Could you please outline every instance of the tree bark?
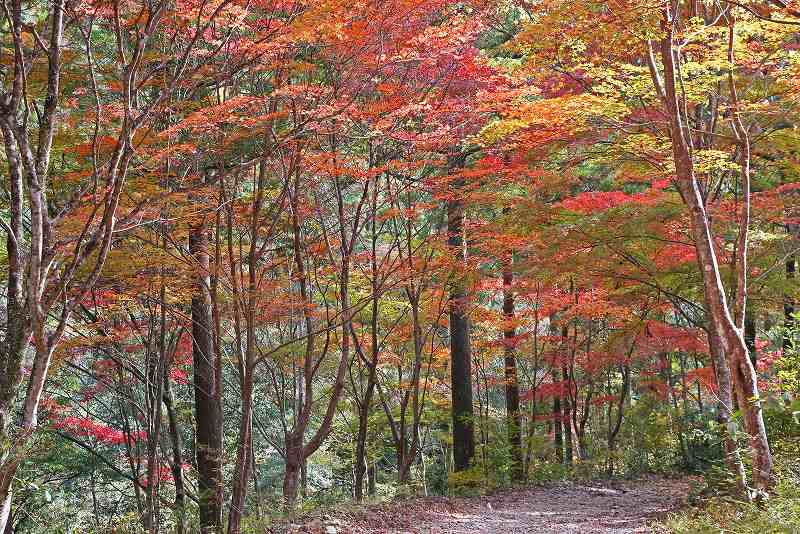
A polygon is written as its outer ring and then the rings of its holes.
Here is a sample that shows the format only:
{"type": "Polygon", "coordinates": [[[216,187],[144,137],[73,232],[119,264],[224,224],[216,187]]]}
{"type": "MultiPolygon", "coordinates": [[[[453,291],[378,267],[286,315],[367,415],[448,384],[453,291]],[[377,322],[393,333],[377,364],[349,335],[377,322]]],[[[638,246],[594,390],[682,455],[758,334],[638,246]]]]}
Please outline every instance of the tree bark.
{"type": "Polygon", "coordinates": [[[564,397],[563,416],[563,427],[565,447],[564,463],[570,467],[573,463],[573,449],[572,422],[571,394],[569,392],[571,388],[568,371],[566,366],[562,366],[562,381],[566,383],[568,392],[564,397]]]}
{"type": "MultiPolygon", "coordinates": [[[[558,463],[564,463],[564,449],[562,427],[561,392],[554,394],[553,403],[553,414],[554,444],[556,455],[556,459],[558,463]]],[[[556,377],[555,367],[552,372],[554,377],[556,377]]]]}
{"type": "Polygon", "coordinates": [[[368,479],[368,496],[375,496],[376,492],[376,467],[374,462],[370,462],[367,473],[368,479]]]}
{"type": "Polygon", "coordinates": [[[175,534],[184,534],[186,530],[186,508],[185,503],[186,493],[183,472],[183,440],[181,436],[177,415],[174,403],[174,398],[167,368],[165,367],[163,375],[164,387],[164,396],[163,400],[167,413],[168,427],[172,449],[172,457],[171,468],[175,489],[175,499],[174,504],[176,519],[175,534]]]}
{"type": "Polygon", "coordinates": [[[709,334],[709,345],[717,386],[717,421],[720,426],[726,463],[731,473],[735,478],[738,489],[744,497],[749,497],[747,489],[747,478],[742,460],[735,437],[735,430],[732,417],[733,407],[733,397],[730,368],[724,354],[721,342],[712,330],[709,334]]]}
{"type": "MultiPolygon", "coordinates": [[[[568,350],[574,350],[574,348],[568,349],[566,345],[569,341],[569,327],[566,323],[562,328],[561,334],[562,342],[561,382],[566,388],[562,387],[563,399],[562,429],[564,434],[564,443],[565,447],[564,460],[565,464],[571,466],[573,462],[572,416],[572,391],[571,376],[569,372],[566,357],[568,350]]],[[[575,293],[573,285],[571,281],[570,286],[571,293],[575,293]]]]}
{"type": "Polygon", "coordinates": [[[303,460],[303,449],[302,436],[292,435],[285,440],[286,449],[285,470],[283,484],[283,497],[287,507],[291,512],[297,499],[299,482],[303,460]]]}
{"type": "MultiPolygon", "coordinates": [[[[796,303],[793,295],[787,293],[784,297],[784,331],[782,341],[783,354],[787,354],[789,350],[796,347],[795,342],[797,334],[797,325],[795,317],[796,309],[796,303]]],[[[797,256],[791,253],[785,264],[785,274],[787,285],[791,286],[792,282],[796,279],[797,263],[797,256]]],[[[794,238],[790,228],[790,235],[794,238]]],[[[791,243],[790,246],[795,246],[795,243],[791,243]]]]}
{"type": "Polygon", "coordinates": [[[367,368],[367,384],[362,398],[358,407],[358,427],[354,471],[354,497],[357,502],[362,502],[364,493],[364,480],[368,467],[368,461],[366,453],[367,437],[369,421],[377,379],[377,369],[380,349],[378,333],[379,325],[379,297],[381,286],[378,262],[378,241],[379,237],[377,224],[378,210],[378,179],[372,181],[370,200],[370,229],[371,257],[370,261],[371,311],[369,328],[370,338],[370,357],[368,361],[364,356],[364,352],[358,339],[353,331],[353,339],[356,352],[363,363],[367,368]]]}
{"type": "MultiPolygon", "coordinates": [[[[613,476],[616,447],[616,439],[619,433],[624,417],[624,408],[630,389],[630,378],[631,370],[630,366],[626,364],[622,364],[619,369],[622,379],[622,383],[619,398],[617,402],[616,420],[612,423],[612,407],[610,402],[608,406],[608,425],[607,444],[608,448],[607,459],[607,476],[613,476]]],[[[609,388],[610,386],[610,370],[609,372],[609,388]]]]}
{"type": "MultiPolygon", "coordinates": [[[[665,36],[661,42],[661,56],[664,68],[663,95],[669,120],[676,177],[675,181],[684,202],[688,208],[698,261],[702,277],[709,328],[713,330],[730,365],[734,385],[740,400],[746,429],[750,435],[750,446],[753,458],[753,478],[757,487],[765,490],[773,486],[772,460],[763,419],[755,371],[749,357],[741,326],[736,323],[743,320],[746,299],[747,243],[747,228],[749,221],[749,142],[738,118],[738,109],[733,111],[733,125],[741,150],[741,161],[743,188],[743,207],[739,215],[739,236],[737,242],[737,277],[735,318],[731,314],[722,280],[704,199],[694,169],[692,157],[692,133],[682,109],[676,90],[676,65],[679,60],[674,45],[673,28],[680,15],[667,9],[662,26],[665,36]]],[[[736,103],[735,88],[731,76],[731,98],[736,103]]]]}
{"type": "Polygon", "coordinates": [[[757,335],[756,328],[756,320],[751,306],[748,306],[745,314],[744,331],[744,337],[746,346],[752,363],[754,367],[757,367],[757,358],[756,339],[757,335]]]}
{"type": "Polygon", "coordinates": [[[189,237],[189,248],[196,268],[194,291],[191,302],[193,371],[196,436],[196,460],[198,471],[199,522],[201,534],[219,533],[222,523],[223,490],[221,466],[222,452],[222,412],[218,390],[221,386],[217,372],[216,357],[212,336],[212,320],[211,316],[212,300],[210,290],[208,238],[206,225],[202,223],[192,228],[189,237]]]}
{"type": "MultiPolygon", "coordinates": [[[[333,178],[339,231],[338,297],[341,320],[339,351],[339,361],[325,412],[322,416],[316,433],[306,442],[304,437],[314,408],[314,374],[320,363],[314,363],[315,356],[321,360],[327,352],[328,343],[321,356],[314,355],[313,319],[307,306],[303,306],[303,318],[307,334],[303,368],[302,392],[304,396],[298,407],[298,414],[293,428],[286,432],[284,439],[286,450],[286,469],[284,477],[284,510],[292,515],[296,504],[298,474],[304,461],[319,448],[330,433],[334,416],[345,385],[345,374],[351,359],[351,343],[353,310],[350,305],[350,277],[351,261],[361,220],[361,211],[367,198],[368,186],[364,188],[352,214],[345,202],[344,184],[338,175],[333,178]]],[[[300,172],[298,168],[294,175],[294,188],[288,188],[291,211],[291,222],[293,237],[293,253],[301,299],[303,303],[309,303],[308,282],[302,251],[303,247],[299,212],[300,172]]],[[[332,162],[334,167],[338,165],[335,155],[332,162]]],[[[332,145],[335,154],[335,140],[332,139],[332,145]]]]}
{"type": "MultiPolygon", "coordinates": [[[[461,275],[457,274],[450,293],[449,329],[450,333],[451,365],[452,421],[454,471],[462,471],[468,469],[473,460],[475,452],[473,400],[472,396],[470,330],[469,320],[466,314],[468,298],[461,275]]],[[[463,230],[464,208],[461,201],[455,199],[448,201],[448,245],[459,260],[464,261],[463,252],[463,230]]]]}
{"type": "Polygon", "coordinates": [[[511,268],[512,257],[509,258],[503,272],[503,288],[504,293],[503,310],[506,325],[504,329],[506,418],[507,432],[511,456],[511,482],[518,482],[524,480],[524,461],[522,443],[522,427],[523,423],[520,408],[519,386],[517,372],[515,341],[516,331],[513,321],[515,320],[515,307],[514,294],[512,289],[513,279],[513,272],[511,268]]]}

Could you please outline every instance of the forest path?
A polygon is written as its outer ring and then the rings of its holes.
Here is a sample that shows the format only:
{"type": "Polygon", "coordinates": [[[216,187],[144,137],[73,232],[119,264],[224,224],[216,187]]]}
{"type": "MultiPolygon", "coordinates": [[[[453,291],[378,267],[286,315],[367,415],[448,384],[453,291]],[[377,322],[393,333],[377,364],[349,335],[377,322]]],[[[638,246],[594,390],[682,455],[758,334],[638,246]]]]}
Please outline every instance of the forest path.
{"type": "Polygon", "coordinates": [[[491,533],[501,534],[522,533],[569,533],[628,534],[653,532],[649,525],[655,520],[683,505],[690,488],[689,481],[653,477],[633,481],[568,483],[499,492],[492,495],[470,498],[422,498],[369,507],[349,517],[337,514],[337,518],[325,522],[322,532],[378,534],[460,534],[491,533]]]}

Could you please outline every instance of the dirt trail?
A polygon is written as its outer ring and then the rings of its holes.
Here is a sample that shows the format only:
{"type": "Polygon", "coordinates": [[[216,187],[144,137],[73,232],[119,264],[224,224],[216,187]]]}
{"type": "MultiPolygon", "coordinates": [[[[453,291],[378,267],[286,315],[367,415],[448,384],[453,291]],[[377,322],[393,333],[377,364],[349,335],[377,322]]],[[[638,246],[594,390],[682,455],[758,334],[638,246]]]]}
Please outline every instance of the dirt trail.
{"type": "Polygon", "coordinates": [[[628,534],[653,532],[649,526],[656,519],[682,505],[689,490],[688,482],[656,478],[629,482],[609,483],[583,483],[563,484],[504,492],[482,497],[453,499],[443,498],[417,499],[371,507],[348,517],[341,515],[324,522],[322,532],[378,534],[417,533],[421,534],[532,533],[569,533],[628,534]]]}

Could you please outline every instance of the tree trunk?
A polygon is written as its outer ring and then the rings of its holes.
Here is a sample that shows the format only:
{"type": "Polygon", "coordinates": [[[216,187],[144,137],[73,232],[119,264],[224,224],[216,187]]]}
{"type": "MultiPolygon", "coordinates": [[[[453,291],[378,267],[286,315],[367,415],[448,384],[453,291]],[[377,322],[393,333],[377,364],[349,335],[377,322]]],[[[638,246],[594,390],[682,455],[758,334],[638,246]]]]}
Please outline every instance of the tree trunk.
{"type": "Polygon", "coordinates": [[[17,462],[13,460],[5,459],[0,466],[0,500],[0,527],[5,532],[11,523],[11,519],[12,499],[13,495],[12,490],[12,485],[17,466],[17,462]]]}
{"type": "MultiPolygon", "coordinates": [[[[797,334],[797,327],[795,318],[796,304],[793,295],[787,293],[784,297],[784,332],[782,342],[783,353],[787,354],[792,348],[796,348],[795,342],[797,334]]],[[[786,261],[785,268],[785,273],[787,284],[790,288],[796,276],[797,264],[797,258],[795,254],[791,254],[786,261]]],[[[790,243],[790,246],[795,246],[795,243],[790,243]]]]}
{"type": "Polygon", "coordinates": [[[167,367],[165,367],[163,376],[164,384],[164,404],[166,409],[168,421],[168,427],[172,449],[172,458],[171,467],[175,488],[175,499],[174,504],[176,519],[176,524],[175,528],[176,534],[184,534],[186,531],[186,515],[185,500],[186,494],[183,473],[183,442],[178,424],[178,420],[174,404],[174,397],[171,386],[167,367]]]}
{"type": "MultiPolygon", "coordinates": [[[[622,379],[621,389],[617,405],[616,419],[613,424],[611,415],[612,411],[611,402],[608,406],[608,430],[607,443],[608,447],[607,464],[607,476],[611,477],[614,473],[614,464],[616,448],[616,439],[619,433],[624,417],[624,407],[630,388],[630,376],[631,370],[629,366],[624,364],[620,366],[620,372],[622,379]]],[[[610,370],[609,373],[609,393],[611,384],[610,379],[610,370]]]]}
{"type": "Polygon", "coordinates": [[[747,479],[743,463],[736,441],[732,422],[733,400],[730,368],[724,354],[721,342],[713,332],[709,334],[709,343],[718,391],[717,420],[722,434],[723,446],[726,456],[726,463],[731,473],[735,477],[737,486],[743,497],[749,497],[747,489],[747,479]]]}
{"type": "Polygon", "coordinates": [[[520,409],[520,400],[515,349],[515,341],[516,331],[513,323],[515,315],[515,306],[514,295],[511,287],[513,282],[513,273],[511,269],[511,257],[503,273],[504,297],[503,307],[504,319],[507,323],[504,329],[505,357],[505,393],[507,420],[507,432],[511,455],[511,482],[518,482],[524,480],[524,463],[522,443],[522,415],[520,409]]]}
{"type": "Polygon", "coordinates": [[[286,437],[286,452],[285,469],[283,485],[284,508],[291,513],[294,509],[297,501],[299,481],[303,462],[303,451],[302,436],[291,435],[286,437]]]}
{"type": "MultiPolygon", "coordinates": [[[[709,329],[713,329],[729,362],[733,380],[740,402],[746,429],[750,436],[750,446],[753,458],[753,479],[757,487],[765,490],[773,486],[772,460],[763,419],[755,371],[749,357],[742,330],[734,321],[743,320],[746,299],[747,251],[747,228],[749,220],[749,142],[738,118],[738,110],[734,110],[732,123],[742,150],[743,209],[739,217],[739,235],[737,245],[737,277],[735,317],[731,315],[723,285],[704,199],[694,170],[691,149],[692,132],[683,114],[676,90],[676,64],[678,60],[674,45],[673,30],[677,14],[668,11],[662,25],[666,35],[661,42],[661,55],[664,68],[663,94],[670,125],[677,186],[688,209],[698,262],[702,276],[709,329]]],[[[735,88],[731,81],[731,98],[736,101],[735,88]]],[[[729,55],[733,52],[730,45],[729,55]]]]}
{"type": "MultiPolygon", "coordinates": [[[[293,513],[297,498],[298,476],[306,459],[320,447],[331,431],[332,424],[345,384],[345,376],[350,360],[350,346],[353,311],[350,305],[349,288],[351,260],[360,221],[361,210],[368,191],[364,189],[350,227],[349,213],[341,183],[338,177],[334,180],[336,196],[340,243],[339,287],[338,292],[341,322],[339,350],[340,354],[333,385],[324,414],[314,435],[305,443],[305,435],[314,407],[314,374],[319,364],[314,362],[316,358],[323,359],[328,349],[327,343],[322,355],[315,354],[312,317],[307,307],[302,308],[307,335],[305,353],[303,359],[303,374],[302,389],[304,397],[297,408],[299,413],[292,429],[285,434],[286,466],[284,477],[284,505],[286,513],[293,513]]],[[[294,258],[300,294],[303,302],[310,302],[302,250],[302,239],[298,208],[300,185],[300,173],[298,168],[295,174],[294,191],[289,191],[292,216],[294,258]]]]}
{"type": "Polygon", "coordinates": [[[745,341],[750,358],[755,369],[757,366],[757,356],[756,339],[757,335],[756,328],[756,320],[751,306],[748,306],[745,314],[744,335],[745,341]]]}
{"type": "Polygon", "coordinates": [[[562,427],[564,434],[565,450],[564,459],[564,463],[571,466],[573,462],[573,438],[572,433],[571,388],[567,366],[562,366],[562,383],[566,382],[567,388],[567,395],[564,396],[563,415],[563,423],[562,427]]]}
{"type": "Polygon", "coordinates": [[[376,468],[374,463],[370,462],[367,473],[368,479],[368,496],[375,496],[376,492],[376,468]]]}
{"type": "Polygon", "coordinates": [[[196,431],[196,460],[198,471],[199,520],[201,534],[216,533],[221,531],[223,492],[221,467],[222,449],[222,416],[218,388],[220,387],[212,336],[211,308],[212,304],[209,281],[209,262],[207,230],[202,224],[192,229],[189,238],[189,246],[196,268],[194,293],[191,300],[192,342],[196,431]]]}
{"type": "Polygon", "coordinates": [[[250,470],[252,463],[250,457],[252,453],[251,446],[251,435],[253,406],[252,393],[253,387],[252,370],[247,369],[242,380],[241,385],[242,413],[239,431],[239,443],[233,477],[233,484],[228,525],[228,534],[239,534],[241,530],[241,521],[244,514],[246,497],[249,483],[250,470]]]}
{"type": "MultiPolygon", "coordinates": [[[[375,219],[377,211],[377,186],[374,186],[372,199],[373,213],[371,225],[372,234],[371,245],[371,279],[370,360],[364,362],[368,368],[367,384],[359,409],[358,427],[354,471],[354,498],[358,502],[363,501],[364,479],[367,469],[366,444],[370,414],[377,380],[377,368],[380,348],[378,335],[379,307],[379,275],[377,261],[377,242],[378,238],[375,219]]],[[[354,343],[357,354],[363,358],[364,354],[361,346],[353,331],[354,343]]]]}
{"type": "MultiPolygon", "coordinates": [[[[556,454],[556,459],[558,463],[564,463],[564,453],[562,427],[561,393],[557,393],[553,399],[553,410],[554,446],[556,454]]],[[[553,371],[555,377],[555,368],[553,371]]]]}
{"type": "Polygon", "coordinates": [[[556,436],[559,450],[557,456],[559,462],[568,465],[572,465],[573,457],[571,398],[572,394],[570,377],[566,361],[567,350],[566,345],[568,341],[568,325],[564,324],[561,329],[560,371],[554,368],[553,373],[561,385],[557,405],[554,401],[554,411],[558,410],[556,414],[557,418],[556,436]],[[561,449],[562,445],[564,449],[562,453],[561,449]]]}
{"type": "Polygon", "coordinates": [[[364,487],[364,479],[367,471],[366,450],[367,427],[368,423],[369,409],[368,401],[366,395],[359,410],[359,427],[357,432],[355,458],[354,471],[354,497],[357,502],[363,501],[364,487]]]}
{"type": "Polygon", "coordinates": [[[160,501],[159,496],[161,459],[159,454],[162,424],[162,412],[164,392],[164,372],[167,360],[166,319],[165,297],[166,289],[162,282],[160,290],[159,309],[160,314],[157,351],[150,345],[147,352],[147,406],[148,410],[147,451],[147,477],[146,512],[143,523],[146,529],[152,534],[157,534],[160,529],[160,501]]]}
{"type": "MultiPolygon", "coordinates": [[[[468,469],[475,455],[473,400],[472,395],[470,330],[469,321],[466,315],[468,299],[461,273],[457,273],[450,295],[449,328],[450,332],[451,364],[452,421],[454,471],[460,471],[468,469]]],[[[448,217],[448,244],[453,253],[463,262],[463,230],[464,208],[460,200],[450,200],[447,205],[448,217]]]]}
{"type": "Polygon", "coordinates": [[[308,488],[307,467],[307,459],[304,459],[301,463],[300,475],[301,495],[304,499],[307,497],[308,488]]]}

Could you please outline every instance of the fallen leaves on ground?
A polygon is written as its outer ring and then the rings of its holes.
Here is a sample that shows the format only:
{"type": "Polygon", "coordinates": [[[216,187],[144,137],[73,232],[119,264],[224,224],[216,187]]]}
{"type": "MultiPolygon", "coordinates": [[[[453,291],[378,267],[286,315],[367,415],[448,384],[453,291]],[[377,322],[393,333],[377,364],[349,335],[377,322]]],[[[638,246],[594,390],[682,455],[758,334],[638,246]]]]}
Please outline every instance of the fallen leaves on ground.
{"type": "Polygon", "coordinates": [[[563,533],[634,534],[652,532],[650,525],[654,520],[683,505],[690,488],[688,481],[654,477],[634,481],[566,483],[504,491],[485,496],[464,498],[431,497],[405,500],[371,506],[355,511],[340,511],[325,520],[299,527],[295,531],[346,534],[464,534],[487,533],[503,534],[520,533],[563,533]]]}

